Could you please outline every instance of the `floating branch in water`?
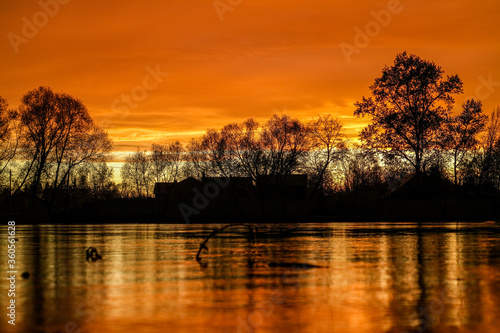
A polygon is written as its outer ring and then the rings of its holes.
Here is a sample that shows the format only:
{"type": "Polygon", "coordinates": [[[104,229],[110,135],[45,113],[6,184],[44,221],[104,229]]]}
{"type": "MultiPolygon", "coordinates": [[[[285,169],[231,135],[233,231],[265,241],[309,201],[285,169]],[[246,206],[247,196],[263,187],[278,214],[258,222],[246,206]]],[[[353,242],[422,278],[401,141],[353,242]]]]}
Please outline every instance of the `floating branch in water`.
{"type": "Polygon", "coordinates": [[[221,228],[217,228],[213,230],[211,234],[201,243],[197,254],[196,256],[196,260],[200,263],[201,259],[200,255],[202,250],[204,249],[208,252],[209,251],[207,246],[206,245],[210,238],[220,233],[229,228],[234,227],[240,227],[242,226],[248,228],[248,236],[247,238],[250,243],[255,244],[256,239],[256,235],[258,231],[257,227],[247,224],[230,224],[221,228]]]}

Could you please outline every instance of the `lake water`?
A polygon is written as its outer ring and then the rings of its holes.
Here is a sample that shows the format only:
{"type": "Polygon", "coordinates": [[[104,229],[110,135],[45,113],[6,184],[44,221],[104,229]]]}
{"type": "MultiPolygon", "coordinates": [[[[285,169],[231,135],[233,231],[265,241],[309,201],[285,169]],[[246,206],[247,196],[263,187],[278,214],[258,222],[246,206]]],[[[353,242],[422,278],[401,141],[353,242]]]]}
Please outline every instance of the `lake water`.
{"type": "MultiPolygon", "coordinates": [[[[217,225],[125,225],[59,226],[16,226],[16,261],[17,265],[16,298],[16,326],[13,330],[6,315],[8,282],[5,278],[0,281],[2,317],[0,331],[39,332],[277,332],[498,332],[500,324],[500,227],[496,224],[455,223],[451,224],[373,223],[334,223],[324,224],[257,225],[259,230],[255,244],[248,241],[246,228],[233,228],[207,241],[209,252],[203,251],[199,263],[195,259],[200,244],[217,225]],[[90,246],[97,248],[104,258],[94,262],[86,261],[85,250],[90,246]],[[304,263],[323,267],[286,267],[294,263],[304,263]],[[25,271],[32,273],[28,279],[22,279],[20,275],[25,271]],[[268,267],[270,262],[280,263],[275,267],[268,267]]],[[[2,269],[6,272],[7,227],[3,226],[0,248],[4,251],[2,269]]]]}

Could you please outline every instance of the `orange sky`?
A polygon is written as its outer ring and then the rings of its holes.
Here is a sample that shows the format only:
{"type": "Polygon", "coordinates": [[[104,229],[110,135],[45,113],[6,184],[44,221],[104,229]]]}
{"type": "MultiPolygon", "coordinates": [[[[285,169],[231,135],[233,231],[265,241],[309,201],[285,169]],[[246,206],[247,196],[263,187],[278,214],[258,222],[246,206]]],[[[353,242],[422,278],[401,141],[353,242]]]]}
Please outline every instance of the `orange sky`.
{"type": "Polygon", "coordinates": [[[252,117],[262,121],[279,111],[306,121],[320,113],[331,113],[342,118],[348,134],[355,135],[366,120],[353,118],[354,102],[368,93],[368,87],[380,73],[383,66],[392,63],[396,54],[405,50],[435,62],[444,68],[446,74],[458,74],[464,82],[465,94],[456,99],[461,104],[466,96],[476,96],[482,99],[487,113],[500,104],[500,1],[496,0],[400,0],[333,1],[319,0],[300,1],[238,0],[219,0],[221,4],[239,4],[219,15],[212,0],[129,1],[59,0],[58,9],[53,6],[56,0],[35,1],[2,1],[0,5],[0,24],[2,36],[0,43],[0,94],[14,107],[25,92],[41,85],[46,85],[82,99],[96,121],[106,125],[115,142],[116,150],[134,150],[138,145],[146,149],[152,143],[199,136],[207,129],[252,117]],[[363,45],[348,61],[340,47],[342,43],[354,44],[356,26],[364,31],[367,25],[373,28],[369,45],[363,45]],[[375,23],[373,13],[389,9],[393,10],[388,24],[375,23]],[[158,82],[147,75],[156,68],[169,75],[158,82]],[[128,106],[120,99],[133,93],[136,99],[128,106]],[[52,4],[48,8],[52,15],[44,14],[41,3],[52,4]],[[489,89],[481,82],[489,79],[495,83],[489,89]],[[29,30],[28,24],[35,24],[35,31],[29,30]]]}

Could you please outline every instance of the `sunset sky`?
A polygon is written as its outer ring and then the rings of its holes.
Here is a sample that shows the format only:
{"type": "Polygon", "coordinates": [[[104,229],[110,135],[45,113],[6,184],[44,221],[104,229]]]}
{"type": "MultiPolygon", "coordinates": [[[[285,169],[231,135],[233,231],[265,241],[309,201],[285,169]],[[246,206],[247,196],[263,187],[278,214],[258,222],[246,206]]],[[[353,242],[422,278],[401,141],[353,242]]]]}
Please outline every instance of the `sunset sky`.
{"type": "Polygon", "coordinates": [[[75,0],[3,1],[0,5],[1,38],[0,47],[0,94],[15,108],[24,93],[41,85],[68,93],[82,100],[95,120],[106,127],[114,140],[116,151],[132,151],[137,147],[148,148],[152,142],[166,142],[177,139],[184,141],[199,136],[208,128],[218,128],[230,122],[241,121],[251,117],[263,122],[274,113],[285,113],[305,121],[319,114],[330,113],[341,118],[349,135],[353,137],[368,120],[353,118],[353,103],[368,93],[368,88],[384,67],[392,63],[396,54],[405,50],[437,63],[449,74],[458,74],[464,82],[465,94],[456,98],[459,106],[467,96],[481,98],[487,113],[500,104],[500,0],[474,0],[447,1],[431,0],[295,1],[244,0],[114,1],[75,0]],[[358,37],[357,52],[347,57],[340,46],[350,44],[354,49],[356,34],[369,28],[369,42],[358,37]],[[385,22],[377,23],[374,13],[381,13],[379,19],[385,22]]]}

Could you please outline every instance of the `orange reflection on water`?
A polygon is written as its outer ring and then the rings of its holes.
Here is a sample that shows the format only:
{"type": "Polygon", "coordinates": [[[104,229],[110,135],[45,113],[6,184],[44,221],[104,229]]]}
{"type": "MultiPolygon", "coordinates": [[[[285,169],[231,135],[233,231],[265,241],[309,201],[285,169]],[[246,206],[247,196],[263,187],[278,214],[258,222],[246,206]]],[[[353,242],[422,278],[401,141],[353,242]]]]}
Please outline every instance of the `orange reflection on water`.
{"type": "MultiPolygon", "coordinates": [[[[498,317],[500,313],[500,240],[498,229],[474,224],[447,225],[383,224],[309,224],[261,227],[257,244],[249,244],[244,235],[225,234],[208,242],[209,252],[203,254],[202,266],[194,260],[199,244],[215,226],[162,225],[19,227],[18,259],[20,271],[32,272],[30,280],[18,280],[18,300],[16,331],[37,332],[134,332],[406,332],[496,332],[500,324],[498,317]],[[318,265],[323,268],[268,267],[269,262],[297,262],[318,265]],[[89,246],[97,247],[104,257],[103,261],[85,262],[84,251],[89,246]]],[[[0,325],[2,331],[12,329],[3,321],[0,325]]],[[[6,284],[3,279],[0,286],[5,290],[6,284]]],[[[3,298],[0,306],[7,305],[3,298]]]]}

